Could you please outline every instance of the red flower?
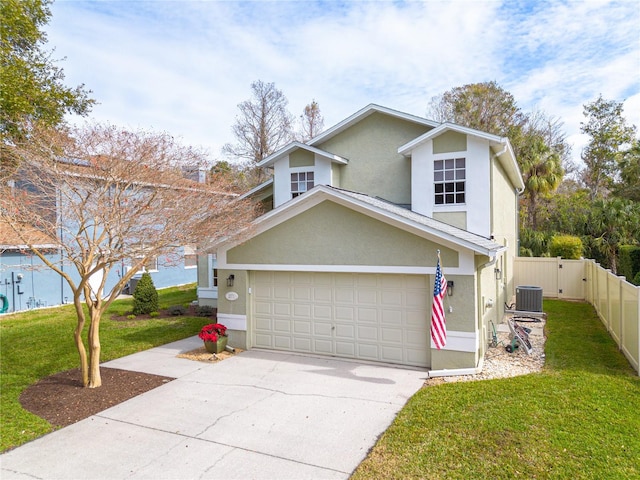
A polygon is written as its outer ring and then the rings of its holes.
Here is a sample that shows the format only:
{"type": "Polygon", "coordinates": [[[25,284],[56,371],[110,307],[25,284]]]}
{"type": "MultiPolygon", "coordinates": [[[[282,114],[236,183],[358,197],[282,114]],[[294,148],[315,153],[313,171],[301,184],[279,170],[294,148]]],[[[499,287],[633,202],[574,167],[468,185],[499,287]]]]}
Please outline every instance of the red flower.
{"type": "Polygon", "coordinates": [[[202,327],[202,328],[198,336],[204,341],[217,342],[219,336],[220,337],[228,336],[226,334],[227,327],[222,324],[209,324],[202,327]]]}

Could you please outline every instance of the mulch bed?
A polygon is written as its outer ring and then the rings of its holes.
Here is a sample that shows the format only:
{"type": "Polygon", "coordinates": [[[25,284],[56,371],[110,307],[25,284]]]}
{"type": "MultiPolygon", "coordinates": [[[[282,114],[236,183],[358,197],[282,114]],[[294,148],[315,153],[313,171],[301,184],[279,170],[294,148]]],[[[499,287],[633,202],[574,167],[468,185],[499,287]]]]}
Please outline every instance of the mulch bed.
{"type": "Polygon", "coordinates": [[[46,420],[55,427],[62,427],[72,424],[120,403],[171,381],[173,378],[132,371],[101,367],[102,386],[97,388],[86,388],[82,386],[82,380],[80,368],[58,373],[42,379],[22,392],[19,400],[23,408],[46,420]]]}

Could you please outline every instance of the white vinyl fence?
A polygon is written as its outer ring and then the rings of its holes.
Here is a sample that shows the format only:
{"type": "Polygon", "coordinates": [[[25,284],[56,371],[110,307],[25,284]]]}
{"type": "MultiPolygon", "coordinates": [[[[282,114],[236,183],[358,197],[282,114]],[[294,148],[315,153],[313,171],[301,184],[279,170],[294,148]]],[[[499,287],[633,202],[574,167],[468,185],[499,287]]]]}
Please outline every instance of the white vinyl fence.
{"type": "Polygon", "coordinates": [[[594,306],[603,323],[607,328],[610,334],[636,371],[640,374],[640,288],[627,282],[624,277],[618,277],[592,260],[564,260],[560,258],[516,257],[514,268],[515,286],[537,286],[543,288],[543,296],[551,298],[585,300],[594,306]]]}

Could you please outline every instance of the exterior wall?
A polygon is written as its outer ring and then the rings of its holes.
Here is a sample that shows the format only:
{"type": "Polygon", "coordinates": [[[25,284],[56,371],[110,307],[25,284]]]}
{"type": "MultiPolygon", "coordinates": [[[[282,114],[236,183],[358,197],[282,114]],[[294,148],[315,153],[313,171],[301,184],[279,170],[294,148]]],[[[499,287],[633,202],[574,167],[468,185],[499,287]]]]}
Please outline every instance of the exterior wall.
{"type": "Polygon", "coordinates": [[[228,345],[244,349],[252,347],[248,343],[249,339],[247,335],[247,316],[250,305],[250,292],[248,288],[249,283],[248,272],[242,270],[232,269],[219,269],[219,292],[217,321],[227,326],[229,337],[228,345]],[[234,276],[234,286],[228,286],[226,280],[232,273],[234,276]]]}
{"type": "Polygon", "coordinates": [[[398,147],[426,132],[431,128],[379,113],[374,113],[343,132],[316,146],[322,149],[348,159],[349,165],[340,167],[339,183],[334,186],[379,197],[397,204],[411,204],[411,166],[409,160],[397,153],[398,147]]]}
{"type": "Polygon", "coordinates": [[[218,287],[214,285],[213,276],[213,270],[216,266],[216,261],[213,254],[198,255],[197,274],[197,292],[198,302],[200,306],[209,306],[217,308],[218,304],[218,287]]]}
{"type": "Polygon", "coordinates": [[[499,276],[501,281],[502,288],[500,305],[508,303],[515,290],[514,277],[514,261],[518,254],[518,199],[513,186],[509,180],[505,171],[498,161],[492,157],[491,183],[493,187],[491,193],[491,231],[496,242],[509,248],[496,267],[500,270],[499,276]]]}
{"type": "Polygon", "coordinates": [[[412,210],[418,213],[441,220],[456,226],[460,226],[461,214],[466,214],[466,230],[487,238],[491,235],[491,219],[490,214],[491,200],[490,189],[486,186],[491,185],[490,152],[488,142],[469,136],[466,143],[467,149],[463,151],[445,151],[447,146],[453,147],[463,145],[457,136],[447,136],[445,140],[438,143],[438,153],[434,153],[436,139],[428,141],[412,150],[411,165],[413,176],[411,180],[412,210]],[[465,204],[459,205],[434,205],[434,181],[433,166],[434,160],[459,157],[466,157],[466,165],[465,204]]]}
{"type": "MultiPolygon", "coordinates": [[[[72,302],[72,292],[67,283],[55,272],[43,264],[41,260],[36,256],[13,251],[0,252],[0,293],[6,295],[10,302],[9,312],[25,310],[32,308],[59,305],[72,302]],[[23,277],[19,284],[11,283],[13,273],[14,280],[20,273],[23,277]]],[[[166,259],[158,258],[158,270],[149,271],[156,289],[195,282],[197,278],[197,267],[185,267],[183,263],[177,264],[173,260],[170,264],[166,259]]],[[[122,265],[111,270],[105,286],[105,293],[109,293],[129,266],[122,265]]],[[[74,266],[69,264],[65,264],[64,268],[77,283],[80,279],[74,266]]],[[[56,252],[51,252],[48,257],[56,263],[60,263],[60,254],[56,252]]]]}
{"type": "Polygon", "coordinates": [[[228,264],[343,265],[429,266],[435,267],[436,250],[440,249],[443,263],[452,267],[459,266],[458,252],[388,225],[330,201],[325,201],[304,212],[258,235],[241,245],[227,251],[226,260],[228,264]],[[301,234],[305,241],[300,241],[301,234]]]}
{"type": "Polygon", "coordinates": [[[330,160],[307,151],[303,150],[298,150],[277,160],[274,165],[274,190],[273,209],[292,199],[291,190],[291,173],[296,172],[314,172],[314,185],[332,185],[332,164],[330,160]]]}

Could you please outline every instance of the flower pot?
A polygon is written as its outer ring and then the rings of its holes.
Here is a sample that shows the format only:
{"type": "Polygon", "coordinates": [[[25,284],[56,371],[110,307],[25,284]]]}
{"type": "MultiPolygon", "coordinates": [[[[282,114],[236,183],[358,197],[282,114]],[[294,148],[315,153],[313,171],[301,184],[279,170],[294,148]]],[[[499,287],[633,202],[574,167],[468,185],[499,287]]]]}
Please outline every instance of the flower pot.
{"type": "Polygon", "coordinates": [[[216,354],[220,353],[224,351],[228,341],[228,337],[224,336],[219,336],[217,342],[204,341],[205,347],[208,353],[216,354]]]}

